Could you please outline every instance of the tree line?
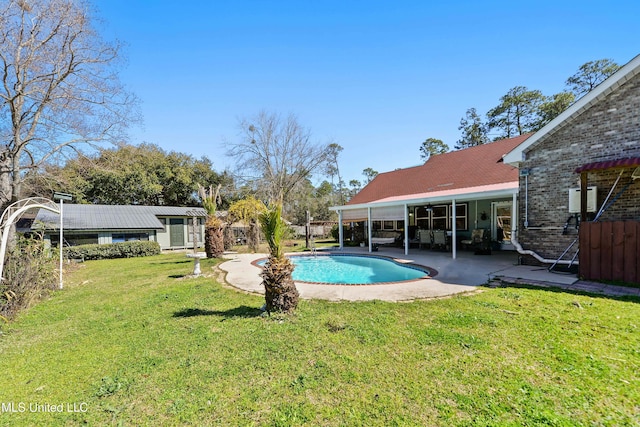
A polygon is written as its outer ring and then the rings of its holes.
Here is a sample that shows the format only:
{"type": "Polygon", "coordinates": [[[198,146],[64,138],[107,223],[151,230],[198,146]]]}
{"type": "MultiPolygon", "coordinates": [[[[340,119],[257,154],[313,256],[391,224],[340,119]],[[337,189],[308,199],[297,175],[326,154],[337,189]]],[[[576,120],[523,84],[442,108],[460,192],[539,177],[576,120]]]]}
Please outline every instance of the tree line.
{"type": "MultiPolygon", "coordinates": [[[[475,108],[468,108],[457,129],[462,132],[461,137],[453,146],[456,150],[484,144],[496,140],[509,138],[528,133],[536,132],[560,114],[576,101],[618,70],[620,66],[610,59],[600,59],[587,62],[579,67],[577,71],[565,81],[565,90],[547,97],[539,90],[532,90],[524,86],[516,86],[508,90],[506,94],[500,97],[498,104],[487,112],[484,121],[475,108]]],[[[420,147],[421,158],[426,161],[431,155],[445,153],[449,148],[442,140],[435,138],[427,138],[420,147]]]]}

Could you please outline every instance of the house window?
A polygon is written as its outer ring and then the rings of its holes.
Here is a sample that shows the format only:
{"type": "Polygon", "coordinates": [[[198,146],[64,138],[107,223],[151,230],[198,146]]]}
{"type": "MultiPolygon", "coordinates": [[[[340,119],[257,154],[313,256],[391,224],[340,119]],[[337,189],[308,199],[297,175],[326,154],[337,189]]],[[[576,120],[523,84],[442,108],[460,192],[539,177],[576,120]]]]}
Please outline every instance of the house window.
{"type": "Polygon", "coordinates": [[[396,229],[399,230],[404,230],[405,226],[405,224],[404,220],[400,220],[396,221],[396,229]]]}
{"type": "Polygon", "coordinates": [[[377,231],[382,229],[382,222],[380,221],[372,221],[372,230],[377,231]]]}
{"type": "Polygon", "coordinates": [[[419,207],[415,209],[416,221],[416,226],[421,229],[429,229],[430,225],[431,211],[426,209],[426,207],[419,207]]]}
{"type": "Polygon", "coordinates": [[[439,205],[433,207],[432,215],[431,228],[435,230],[443,230],[448,229],[448,223],[449,225],[448,216],[448,207],[445,205],[439,205]]]}
{"type": "Polygon", "coordinates": [[[384,221],[383,222],[383,230],[394,230],[395,228],[394,221],[390,220],[386,220],[384,221]]]}
{"type": "MultiPolygon", "coordinates": [[[[451,230],[454,219],[455,221],[457,230],[468,230],[468,205],[465,203],[461,204],[457,204],[455,218],[452,212],[452,205],[439,205],[428,208],[424,207],[415,207],[416,225],[419,229],[447,230],[451,230]]],[[[401,229],[398,224],[398,229],[401,229]]]]}
{"type": "MultiPolygon", "coordinates": [[[[456,213],[455,217],[456,229],[461,231],[468,230],[467,211],[467,204],[456,204],[456,213]]],[[[450,206],[450,213],[452,210],[452,206],[450,206]]],[[[454,219],[452,215],[452,220],[454,219]]]]}
{"type": "Polygon", "coordinates": [[[130,241],[149,241],[149,233],[112,233],[112,243],[118,243],[130,241]]]}
{"type": "MultiPolygon", "coordinates": [[[[65,245],[71,246],[75,246],[89,244],[98,244],[98,234],[70,234],[64,233],[64,239],[65,245]]],[[[58,247],[59,241],[59,234],[50,235],[50,239],[52,247],[58,247]]]]}

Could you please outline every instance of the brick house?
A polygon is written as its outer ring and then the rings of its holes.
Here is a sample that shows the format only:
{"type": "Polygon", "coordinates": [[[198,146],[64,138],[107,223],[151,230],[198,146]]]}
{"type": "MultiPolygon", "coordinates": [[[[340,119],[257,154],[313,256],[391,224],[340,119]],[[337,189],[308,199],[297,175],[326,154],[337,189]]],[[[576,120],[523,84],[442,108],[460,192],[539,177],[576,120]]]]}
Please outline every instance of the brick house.
{"type": "MultiPolygon", "coordinates": [[[[594,275],[582,270],[586,262],[608,269],[609,263],[619,270],[617,275],[611,272],[611,280],[637,281],[638,277],[631,274],[632,264],[640,263],[640,245],[636,228],[640,221],[640,179],[634,180],[631,176],[640,164],[640,56],[637,56],[618,71],[579,100],[564,112],[505,156],[504,161],[520,169],[518,220],[514,237],[529,256],[524,258],[527,263],[555,260],[574,243],[561,262],[566,264],[579,252],[580,274],[585,278],[604,279],[608,277],[585,277],[594,275]],[[604,224],[623,221],[622,225],[606,225],[606,227],[624,227],[616,241],[585,242],[587,223],[583,220],[579,232],[575,220],[580,218],[604,224]],[[604,258],[591,263],[594,250],[604,258]],[[616,259],[622,257],[627,261],[615,267],[616,259]],[[598,218],[598,213],[606,202],[607,206],[598,218]]],[[[613,233],[606,231],[607,236],[613,233]]]]}

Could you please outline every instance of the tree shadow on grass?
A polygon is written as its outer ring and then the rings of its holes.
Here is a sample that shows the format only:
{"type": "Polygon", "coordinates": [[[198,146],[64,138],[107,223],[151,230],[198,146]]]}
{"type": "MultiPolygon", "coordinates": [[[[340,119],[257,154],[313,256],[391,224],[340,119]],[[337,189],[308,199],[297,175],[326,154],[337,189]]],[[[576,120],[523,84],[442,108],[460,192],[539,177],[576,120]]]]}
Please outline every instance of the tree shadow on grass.
{"type": "Polygon", "coordinates": [[[160,265],[169,264],[178,264],[193,263],[193,261],[189,259],[185,259],[187,260],[171,261],[158,261],[150,262],[150,264],[160,265]]]}
{"type": "Polygon", "coordinates": [[[177,318],[186,318],[200,316],[218,316],[226,318],[235,318],[239,317],[242,318],[259,317],[263,312],[261,309],[247,306],[240,306],[235,308],[221,311],[217,310],[205,310],[197,308],[189,308],[174,312],[172,317],[177,318]]]}
{"type": "MultiPolygon", "coordinates": [[[[609,299],[627,302],[640,303],[640,296],[636,296],[627,292],[630,290],[635,292],[635,288],[628,288],[623,287],[615,288],[609,288],[606,294],[586,288],[572,287],[572,285],[564,286],[555,286],[552,284],[544,284],[512,283],[502,282],[497,288],[515,288],[528,289],[556,293],[560,293],[587,296],[595,298],[609,299]]],[[[495,287],[490,285],[487,287],[495,287]]]]}

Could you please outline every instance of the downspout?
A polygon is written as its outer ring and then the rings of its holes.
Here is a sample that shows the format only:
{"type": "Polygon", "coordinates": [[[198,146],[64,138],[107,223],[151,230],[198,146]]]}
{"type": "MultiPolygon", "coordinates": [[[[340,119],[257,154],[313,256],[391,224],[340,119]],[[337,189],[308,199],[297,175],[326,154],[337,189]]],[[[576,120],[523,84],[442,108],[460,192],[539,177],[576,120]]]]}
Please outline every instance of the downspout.
{"type": "MultiPolygon", "coordinates": [[[[571,264],[578,264],[578,262],[569,260],[564,260],[548,259],[544,258],[537,253],[531,250],[525,250],[517,240],[517,229],[512,229],[511,236],[511,242],[514,246],[518,253],[522,255],[527,255],[531,256],[541,263],[550,264],[555,263],[568,265],[571,264]]],[[[513,224],[518,224],[517,217],[517,195],[514,193],[512,197],[512,212],[513,224]]]]}

